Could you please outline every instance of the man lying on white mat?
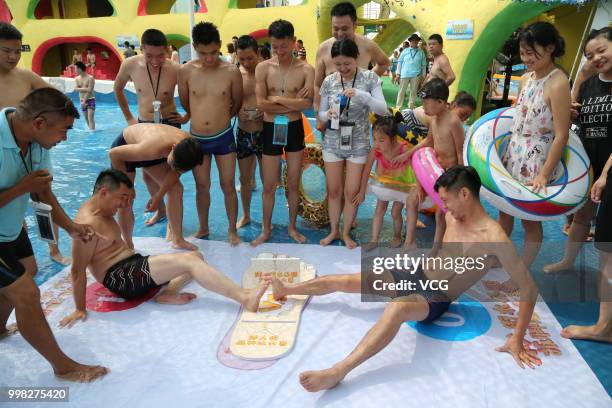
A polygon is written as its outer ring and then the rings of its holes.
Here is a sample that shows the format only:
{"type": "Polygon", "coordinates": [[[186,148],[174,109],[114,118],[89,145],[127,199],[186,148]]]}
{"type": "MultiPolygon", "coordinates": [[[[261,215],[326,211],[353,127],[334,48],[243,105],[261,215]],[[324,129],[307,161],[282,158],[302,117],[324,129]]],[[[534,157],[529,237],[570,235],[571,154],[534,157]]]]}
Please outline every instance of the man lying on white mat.
{"type": "Polygon", "coordinates": [[[193,278],[204,288],[234,300],[250,311],[256,311],[261,297],[269,284],[264,282],[255,290],[243,289],[207,263],[198,251],[148,256],[143,256],[130,249],[122,238],[119,226],[114,217],[120,208],[125,208],[134,195],[133,184],[125,174],[117,170],[110,169],[102,171],[96,180],[93,196],[82,205],[75,218],[79,222],[85,222],[93,227],[97,236],[91,241],[84,243],[73,239],[73,261],[71,269],[73,292],[76,310],[60,322],[60,326],[72,326],[77,320],[85,320],[86,316],[85,304],[87,279],[85,271],[88,267],[95,279],[112,292],[127,299],[141,296],[153,289],[169,282],[168,287],[155,298],[156,302],[171,304],[186,304],[196,297],[192,293],[180,293],[180,289],[193,278]]]}
{"type": "MultiPolygon", "coordinates": [[[[496,257],[520,288],[520,302],[517,325],[513,335],[497,351],[510,353],[520,367],[528,366],[532,368],[541,364],[540,360],[523,346],[524,335],[532,316],[537,296],[537,290],[529,272],[518,256],[514,247],[498,223],[487,215],[479,200],[480,178],[473,167],[455,166],[448,170],[437,180],[436,189],[445,205],[447,228],[443,238],[442,246],[436,254],[436,259],[444,260],[445,266],[448,259],[471,258],[476,261],[471,269],[466,264],[464,269],[424,268],[416,267],[412,275],[403,276],[400,270],[390,270],[387,277],[383,274],[370,274],[364,284],[364,293],[373,293],[372,288],[376,279],[400,285],[406,278],[415,283],[412,290],[387,290],[386,294],[394,299],[386,307],[382,315],[357,346],[346,358],[326,370],[304,372],[300,374],[300,382],[307,391],[313,392],[334,387],[352,370],[387,346],[393,340],[404,321],[430,323],[446,312],[450,304],[482,278],[487,272],[496,257]],[[423,289],[417,280],[433,282],[447,281],[447,287],[442,290],[423,289]]],[[[271,276],[264,277],[273,285],[274,295],[277,299],[293,294],[322,295],[338,291],[357,294],[362,291],[361,273],[325,276],[288,286],[271,276]]]]}

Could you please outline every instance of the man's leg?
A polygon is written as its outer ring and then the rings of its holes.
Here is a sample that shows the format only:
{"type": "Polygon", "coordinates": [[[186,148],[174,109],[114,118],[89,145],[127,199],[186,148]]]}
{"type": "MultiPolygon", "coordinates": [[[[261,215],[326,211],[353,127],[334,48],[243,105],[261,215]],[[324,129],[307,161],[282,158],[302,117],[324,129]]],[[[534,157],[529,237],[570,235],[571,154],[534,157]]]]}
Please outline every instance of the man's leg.
{"type": "Polygon", "coordinates": [[[16,319],[19,330],[24,339],[50,363],[56,376],[70,381],[89,382],[103,376],[108,372],[107,368],[100,366],[92,366],[80,364],[66,356],[59,347],[47,322],[40,304],[40,291],[34,282],[31,274],[27,272],[8,287],[0,288],[0,296],[7,298],[9,302],[15,305],[16,319]]]}
{"type": "Polygon", "coordinates": [[[236,301],[245,307],[248,311],[257,312],[259,301],[269,284],[263,281],[257,288],[251,289],[244,289],[236,285],[233,281],[205,262],[201,253],[197,252],[187,252],[185,253],[179,253],[150,256],[148,260],[151,278],[158,284],[163,284],[173,279],[186,274],[194,279],[204,288],[236,301]]]}
{"type": "Polygon", "coordinates": [[[320,241],[320,245],[326,246],[330,244],[335,240],[340,238],[340,231],[339,226],[342,207],[343,184],[344,178],[344,160],[335,162],[325,161],[325,172],[327,188],[328,210],[330,221],[330,233],[320,241]]]}
{"type": "Polygon", "coordinates": [[[299,233],[296,225],[299,200],[299,186],[301,181],[303,154],[303,150],[295,152],[286,152],[287,170],[287,183],[288,195],[289,219],[288,234],[292,239],[301,244],[306,242],[306,237],[299,233]]]}
{"type": "MultiPolygon", "coordinates": [[[[171,231],[172,247],[178,249],[195,250],[199,249],[193,244],[185,241],[182,228],[183,216],[183,187],[179,179],[175,185],[171,187],[167,194],[167,213],[169,222],[169,226],[171,231]]],[[[149,175],[156,184],[161,185],[165,177],[171,170],[167,163],[162,163],[142,170],[149,175]]]]}
{"type": "Polygon", "coordinates": [[[180,305],[188,303],[197,297],[194,293],[185,292],[181,292],[182,288],[189,283],[192,279],[188,273],[177,277],[169,281],[168,285],[155,297],[155,302],[162,304],[169,304],[180,305]]]}
{"type": "Polygon", "coordinates": [[[591,340],[612,343],[612,253],[600,251],[600,262],[601,274],[599,287],[600,301],[600,308],[598,321],[594,325],[586,326],[571,325],[566,327],[561,331],[561,335],[566,338],[573,339],[591,340]]]}
{"type": "Polygon", "coordinates": [[[357,209],[358,207],[353,204],[352,200],[359,192],[361,180],[361,175],[365,164],[358,164],[350,161],[346,161],[346,172],[344,180],[344,195],[343,224],[342,240],[343,240],[347,248],[354,249],[357,245],[350,235],[351,226],[356,217],[357,209]]]}
{"type": "Polygon", "coordinates": [[[263,205],[263,213],[262,232],[258,238],[251,242],[251,245],[256,246],[262,244],[270,238],[272,231],[272,216],[275,200],[275,196],[279,179],[280,156],[270,155],[264,154],[262,159],[263,179],[262,199],[263,205]]]}
{"type": "MultiPolygon", "coordinates": [[[[11,314],[14,309],[14,305],[7,296],[0,295],[0,339],[6,336],[17,332],[17,325],[13,324],[8,326],[6,324],[11,314]]],[[[19,260],[19,261],[24,267],[26,272],[33,278],[39,270],[34,256],[28,256],[19,260]]]]}
{"type": "MultiPolygon", "coordinates": [[[[58,244],[48,243],[49,251],[49,255],[52,260],[57,263],[61,265],[65,266],[69,265],[73,260],[69,257],[63,256],[60,251],[58,244]]],[[[59,244],[59,228],[56,223],[52,223],[54,232],[59,244]]]]}
{"type": "MultiPolygon", "coordinates": [[[[157,210],[150,218],[145,221],[145,226],[151,226],[159,222],[164,220],[166,217],[166,208],[164,200],[162,199],[159,205],[157,210]]],[[[159,190],[159,186],[147,172],[143,171],[143,180],[151,197],[153,197],[159,190]]]]}
{"type": "MultiPolygon", "coordinates": [[[[133,239],[134,216],[133,211],[133,207],[134,197],[132,197],[128,200],[128,204],[125,208],[120,208],[118,212],[118,220],[122,235],[125,241],[129,248],[134,248],[133,239]]],[[[125,173],[132,183],[134,183],[135,177],[135,172],[128,172],[123,169],[119,169],[125,173]]],[[[143,176],[145,174],[143,171],[143,176]]]]}
{"type": "Polygon", "coordinates": [[[197,238],[205,238],[209,233],[208,219],[210,206],[210,180],[211,156],[207,154],[204,157],[202,165],[196,166],[193,170],[193,174],[195,179],[196,189],[196,203],[199,222],[199,228],[194,237],[197,238]]]}
{"type": "Polygon", "coordinates": [[[400,86],[397,97],[396,106],[397,109],[401,109],[403,105],[405,97],[406,90],[409,83],[409,79],[407,78],[401,78],[400,81],[400,86]]]}
{"type": "Polygon", "coordinates": [[[406,321],[420,321],[425,319],[429,312],[429,306],[426,300],[420,295],[411,295],[400,300],[390,302],[386,307],[382,315],[376,323],[368,332],[354,350],[344,359],[328,369],[316,371],[307,371],[300,374],[300,384],[308,391],[313,392],[334,387],[352,370],[362,363],[376,354],[389,344],[393,340],[402,324],[406,321]]]}
{"type": "Polygon", "coordinates": [[[90,130],[95,130],[95,122],[94,118],[95,110],[90,108],[89,108],[87,112],[88,124],[90,130]]]}
{"type": "Polygon", "coordinates": [[[353,274],[331,275],[319,277],[306,281],[293,284],[286,284],[275,277],[271,275],[264,275],[264,280],[272,285],[275,299],[280,299],[289,295],[297,295],[320,296],[336,292],[353,293],[359,293],[361,290],[361,273],[353,274]]]}
{"type": "Polygon", "coordinates": [[[250,210],[252,195],[252,187],[254,183],[254,177],[256,162],[256,155],[254,154],[238,160],[240,183],[240,189],[241,203],[243,212],[243,216],[237,224],[238,229],[251,223],[250,210]]]}
{"type": "Polygon", "coordinates": [[[236,153],[232,152],[224,155],[215,155],[215,159],[219,172],[220,183],[224,196],[224,201],[229,224],[228,233],[229,243],[233,246],[238,245],[241,241],[237,233],[237,226],[236,228],[238,209],[238,201],[235,184],[236,153]]]}

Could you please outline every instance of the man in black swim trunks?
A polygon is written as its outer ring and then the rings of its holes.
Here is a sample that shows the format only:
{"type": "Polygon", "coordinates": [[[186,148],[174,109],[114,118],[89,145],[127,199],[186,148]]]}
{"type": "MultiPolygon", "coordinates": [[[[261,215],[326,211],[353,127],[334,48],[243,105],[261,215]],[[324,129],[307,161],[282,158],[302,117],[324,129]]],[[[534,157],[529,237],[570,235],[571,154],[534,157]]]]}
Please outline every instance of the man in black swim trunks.
{"type": "MultiPolygon", "coordinates": [[[[168,216],[169,220],[167,238],[174,248],[192,250],[196,250],[196,246],[186,241],[183,236],[182,224],[183,204],[182,200],[183,188],[179,178],[181,174],[192,169],[202,163],[202,155],[197,142],[186,133],[174,127],[162,124],[141,123],[127,127],[113,143],[109,152],[112,167],[125,172],[133,183],[135,176],[135,169],[139,167],[143,169],[143,173],[147,174],[156,185],[156,192],[147,205],[147,211],[155,211],[163,200],[163,196],[168,192],[168,216]]],[[[134,220],[132,205],[134,201],[130,200],[129,204],[119,212],[119,220],[124,238],[130,248],[133,248],[132,235],[134,220]]]]}
{"type": "Polygon", "coordinates": [[[275,56],[259,64],[255,71],[257,107],[264,112],[264,122],[261,137],[263,148],[263,157],[262,162],[264,187],[262,195],[263,203],[263,230],[260,236],[250,243],[256,246],[268,240],[271,235],[272,227],[271,223],[276,191],[279,180],[279,169],[281,157],[284,151],[287,165],[287,187],[289,211],[289,220],[288,233],[297,243],[306,243],[306,238],[298,232],[296,224],[299,196],[305,135],[302,120],[302,111],[312,106],[314,79],[314,69],[308,63],[292,56],[295,44],[294,28],[290,22],[283,20],[277,20],[270,25],[268,31],[275,56]]]}
{"type": "MultiPolygon", "coordinates": [[[[388,345],[395,336],[403,323],[407,321],[430,322],[445,313],[451,303],[483,277],[491,266],[491,257],[496,256],[515,282],[519,282],[521,299],[517,325],[514,333],[498,351],[510,353],[521,367],[525,364],[531,367],[541,364],[539,360],[523,348],[523,339],[535,305],[537,291],[529,273],[517,255],[516,250],[497,222],[488,216],[479,200],[480,179],[473,168],[458,165],[445,172],[436,182],[436,189],[445,205],[447,226],[441,247],[435,257],[445,260],[451,257],[455,259],[459,257],[476,259],[488,254],[481,267],[460,271],[431,268],[420,270],[409,280],[448,281],[448,290],[422,289],[418,283],[415,290],[397,292],[385,309],[382,316],[354,350],[343,360],[328,369],[317,371],[308,371],[300,374],[300,382],[307,391],[313,392],[334,387],[352,370],[388,345]]],[[[362,291],[361,273],[349,275],[331,275],[292,285],[284,285],[275,278],[267,276],[266,281],[272,283],[276,299],[293,294],[322,295],[338,291],[356,293],[362,291]]],[[[379,292],[373,282],[379,278],[370,279],[374,274],[367,277],[368,294],[379,292]]],[[[393,271],[387,280],[398,282],[401,273],[393,271]]]]}
{"type": "MultiPolygon", "coordinates": [[[[166,58],[167,46],[167,38],[162,32],[156,29],[148,29],[143,32],[141,39],[142,54],[126,59],[122,62],[114,84],[114,94],[129,126],[138,123],[153,123],[156,115],[154,103],[159,101],[159,118],[161,123],[179,128],[189,120],[189,115],[180,115],[175,104],[174,95],[177,84],[179,65],[166,58]],[[138,115],[135,119],[130,110],[124,89],[131,79],[138,102],[138,115]]],[[[158,211],[146,221],[146,225],[152,225],[166,217],[166,209],[162,200],[158,211]]],[[[143,179],[151,196],[155,195],[158,187],[154,181],[144,172],[143,179]]]]}
{"type": "Polygon", "coordinates": [[[256,289],[243,289],[206,262],[199,251],[147,256],[142,256],[129,247],[122,238],[119,226],[113,216],[121,209],[126,208],[133,194],[133,184],[125,174],[117,170],[111,169],[101,172],[96,181],[92,197],[83,204],[76,215],[75,220],[89,223],[96,232],[96,237],[89,243],[73,242],[73,262],[71,270],[74,299],[76,310],[60,322],[60,326],[72,326],[77,320],[85,320],[86,316],[85,302],[87,281],[86,270],[89,269],[95,279],[112,292],[126,299],[142,296],[156,287],[169,283],[169,287],[155,298],[158,302],[169,304],[185,304],[194,299],[196,295],[189,293],[179,293],[180,288],[192,278],[202,287],[240,303],[246,309],[253,312],[257,311],[261,297],[269,285],[263,282],[256,289]]]}

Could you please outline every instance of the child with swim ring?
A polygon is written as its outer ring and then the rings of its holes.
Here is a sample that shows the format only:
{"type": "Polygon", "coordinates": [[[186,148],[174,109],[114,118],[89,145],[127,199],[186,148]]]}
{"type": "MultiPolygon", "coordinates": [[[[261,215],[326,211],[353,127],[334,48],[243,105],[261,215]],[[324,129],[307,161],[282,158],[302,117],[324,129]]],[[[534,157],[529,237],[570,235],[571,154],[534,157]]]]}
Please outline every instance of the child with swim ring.
{"type": "Polygon", "coordinates": [[[371,244],[378,243],[381,228],[389,203],[393,201],[392,215],[394,230],[393,238],[390,243],[390,247],[398,247],[401,243],[401,236],[403,224],[402,211],[408,197],[408,192],[416,186],[416,179],[409,160],[397,165],[391,165],[392,160],[413,147],[402,140],[398,135],[398,126],[403,120],[401,113],[397,111],[393,116],[387,116],[373,115],[373,139],[374,145],[369,154],[362,174],[360,191],[353,201],[356,206],[364,201],[366,192],[373,194],[378,198],[372,228],[371,244]],[[375,172],[371,174],[373,163],[377,162],[375,172]]]}

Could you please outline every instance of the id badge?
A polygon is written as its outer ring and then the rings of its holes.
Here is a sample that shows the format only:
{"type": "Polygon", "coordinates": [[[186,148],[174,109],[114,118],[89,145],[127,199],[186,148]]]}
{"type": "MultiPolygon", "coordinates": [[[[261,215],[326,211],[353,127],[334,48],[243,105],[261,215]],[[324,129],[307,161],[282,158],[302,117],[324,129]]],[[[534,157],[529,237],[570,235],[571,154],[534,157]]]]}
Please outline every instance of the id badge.
{"type": "Polygon", "coordinates": [[[52,208],[50,205],[44,203],[33,201],[31,204],[34,212],[38,230],[38,233],[41,240],[50,243],[57,244],[57,238],[54,233],[53,227],[53,223],[51,214],[52,208]]]}
{"type": "Polygon", "coordinates": [[[354,124],[349,122],[340,122],[340,150],[352,150],[352,137],[354,128],[354,124]]]}
{"type": "Polygon", "coordinates": [[[286,115],[276,115],[274,121],[274,125],[273,144],[279,146],[287,146],[288,131],[289,119],[286,115]]]}
{"type": "Polygon", "coordinates": [[[161,102],[157,100],[152,101],[154,115],[153,116],[153,122],[156,123],[161,123],[162,119],[160,108],[161,108],[161,102]]]}

